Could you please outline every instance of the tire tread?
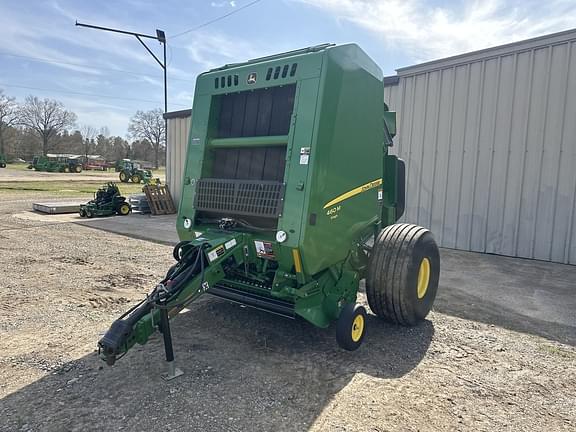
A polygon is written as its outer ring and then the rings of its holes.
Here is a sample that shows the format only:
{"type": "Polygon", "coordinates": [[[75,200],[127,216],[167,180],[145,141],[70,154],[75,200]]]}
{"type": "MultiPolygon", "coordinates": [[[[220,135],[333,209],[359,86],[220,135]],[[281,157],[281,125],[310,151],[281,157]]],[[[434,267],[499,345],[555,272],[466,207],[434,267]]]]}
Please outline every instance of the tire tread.
{"type": "Polygon", "coordinates": [[[403,223],[388,226],[382,230],[375,240],[372,251],[366,283],[366,290],[369,306],[374,313],[387,321],[403,325],[416,325],[417,318],[406,294],[405,285],[414,251],[418,242],[422,236],[430,231],[417,225],[403,223]]]}

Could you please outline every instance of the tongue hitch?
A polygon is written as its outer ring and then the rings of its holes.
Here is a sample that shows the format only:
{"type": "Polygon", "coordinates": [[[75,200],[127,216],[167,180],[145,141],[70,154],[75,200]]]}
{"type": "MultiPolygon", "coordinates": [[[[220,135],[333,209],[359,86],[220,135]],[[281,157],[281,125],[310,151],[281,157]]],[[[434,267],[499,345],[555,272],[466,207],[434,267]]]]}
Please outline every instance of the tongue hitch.
{"type": "Polygon", "coordinates": [[[191,302],[207,291],[210,286],[218,282],[225,275],[223,264],[228,261],[242,260],[242,252],[240,247],[242,234],[233,235],[229,235],[209,241],[185,241],[177,244],[172,255],[179,260],[168,272],[166,276],[148,295],[145,299],[114,321],[108,330],[98,342],[99,355],[109,366],[114,365],[117,360],[125,355],[135,343],[144,344],[157,328],[163,336],[166,359],[168,363],[168,373],[164,375],[164,379],[171,379],[183,373],[174,367],[174,355],[169,321],[191,302]],[[221,246],[226,252],[209,258],[206,251],[221,246]],[[229,244],[228,249],[224,248],[223,243],[229,244]]]}

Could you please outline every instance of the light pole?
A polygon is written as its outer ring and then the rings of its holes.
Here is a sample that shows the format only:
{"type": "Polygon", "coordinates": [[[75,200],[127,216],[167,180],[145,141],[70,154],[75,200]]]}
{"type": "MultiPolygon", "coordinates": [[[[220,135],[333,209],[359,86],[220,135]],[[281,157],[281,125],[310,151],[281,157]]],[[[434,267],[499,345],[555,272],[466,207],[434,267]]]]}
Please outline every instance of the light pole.
{"type": "MultiPolygon", "coordinates": [[[[156,35],[150,35],[111,28],[87,24],[76,22],[75,25],[77,26],[118,33],[134,36],[144,47],[160,66],[163,70],[164,84],[164,115],[167,111],[167,74],[166,51],[166,37],[164,31],[156,29],[156,35]],[[163,61],[160,61],[156,55],[152,51],[144,42],[142,38],[154,39],[159,41],[163,46],[163,61]]],[[[165,146],[167,146],[167,119],[165,119],[165,146]]]]}

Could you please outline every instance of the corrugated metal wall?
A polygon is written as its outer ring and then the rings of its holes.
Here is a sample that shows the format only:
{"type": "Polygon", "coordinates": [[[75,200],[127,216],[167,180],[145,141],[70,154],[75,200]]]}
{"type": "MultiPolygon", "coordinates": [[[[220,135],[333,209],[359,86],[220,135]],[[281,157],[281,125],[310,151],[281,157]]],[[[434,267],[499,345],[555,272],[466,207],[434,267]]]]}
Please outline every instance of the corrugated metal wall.
{"type": "Polygon", "coordinates": [[[404,219],[431,228],[441,246],[452,248],[576,264],[576,30],[400,70],[398,84],[385,88],[385,100],[398,114],[398,134],[393,151],[407,161],[407,209],[404,219]]]}
{"type": "Polygon", "coordinates": [[[182,188],[183,176],[186,158],[187,147],[191,118],[189,114],[187,116],[179,117],[172,117],[168,118],[167,150],[166,159],[166,182],[170,189],[174,202],[178,207],[182,188]]]}

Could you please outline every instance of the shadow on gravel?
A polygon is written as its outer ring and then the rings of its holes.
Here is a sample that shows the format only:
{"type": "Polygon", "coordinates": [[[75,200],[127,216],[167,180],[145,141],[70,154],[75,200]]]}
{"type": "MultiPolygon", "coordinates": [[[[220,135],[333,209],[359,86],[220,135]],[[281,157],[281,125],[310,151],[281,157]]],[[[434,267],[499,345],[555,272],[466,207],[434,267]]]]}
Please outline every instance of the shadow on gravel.
{"type": "Polygon", "coordinates": [[[427,351],[434,333],[434,326],[429,320],[414,328],[403,328],[385,324],[373,316],[369,316],[366,339],[362,347],[352,354],[337,348],[333,328],[323,330],[301,321],[294,321],[213,299],[206,299],[192,305],[190,310],[173,321],[173,334],[178,365],[186,374],[169,383],[162,381],[159,375],[163,370],[163,349],[160,337],[156,334],[146,346],[135,348],[112,368],[107,367],[93,354],[72,362],[50,375],[4,398],[0,404],[0,431],[25,430],[60,431],[114,430],[247,431],[305,431],[311,426],[336,393],[342,390],[358,372],[382,379],[394,379],[407,374],[417,366],[427,351]]]}

